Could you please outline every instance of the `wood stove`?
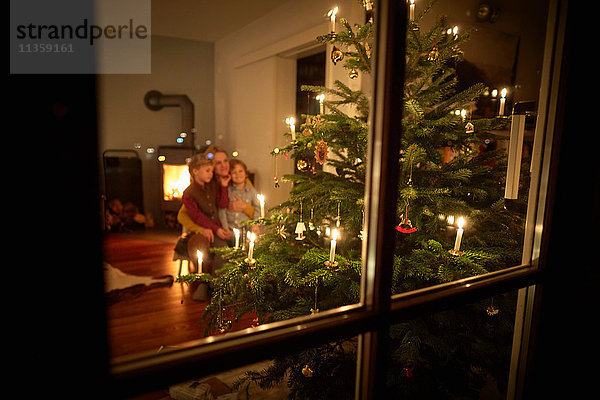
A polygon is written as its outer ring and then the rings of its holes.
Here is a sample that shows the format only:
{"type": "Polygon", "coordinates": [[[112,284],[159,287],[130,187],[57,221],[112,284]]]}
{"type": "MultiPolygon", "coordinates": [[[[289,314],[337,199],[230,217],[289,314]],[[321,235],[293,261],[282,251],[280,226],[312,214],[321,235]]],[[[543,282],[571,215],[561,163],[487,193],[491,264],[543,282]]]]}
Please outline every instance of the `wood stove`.
{"type": "Polygon", "coordinates": [[[165,222],[168,227],[177,227],[176,216],[182,204],[182,196],[183,192],[191,182],[190,177],[189,170],[187,165],[194,153],[193,149],[176,146],[163,146],[158,148],[157,156],[160,180],[160,194],[161,208],[165,217],[165,222]]]}

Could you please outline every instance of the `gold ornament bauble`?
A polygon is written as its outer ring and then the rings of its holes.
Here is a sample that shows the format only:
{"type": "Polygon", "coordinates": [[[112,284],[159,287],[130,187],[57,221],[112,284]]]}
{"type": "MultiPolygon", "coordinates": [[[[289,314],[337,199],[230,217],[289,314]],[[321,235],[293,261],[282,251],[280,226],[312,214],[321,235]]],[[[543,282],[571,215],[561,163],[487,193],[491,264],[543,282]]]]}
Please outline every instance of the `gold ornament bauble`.
{"type": "Polygon", "coordinates": [[[349,78],[352,79],[356,79],[358,76],[358,72],[354,69],[352,69],[349,73],[349,78]]]}

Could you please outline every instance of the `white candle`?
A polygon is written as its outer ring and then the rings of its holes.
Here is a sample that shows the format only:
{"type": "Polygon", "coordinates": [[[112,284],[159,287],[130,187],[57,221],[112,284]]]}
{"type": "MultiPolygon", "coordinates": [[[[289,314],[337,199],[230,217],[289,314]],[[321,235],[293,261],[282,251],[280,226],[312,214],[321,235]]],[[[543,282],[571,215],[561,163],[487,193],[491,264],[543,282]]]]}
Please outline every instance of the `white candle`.
{"type": "Polygon", "coordinates": [[[338,236],[338,231],[337,229],[333,229],[331,232],[331,244],[330,251],[329,262],[332,263],[334,262],[335,253],[337,236],[338,236]]]}
{"type": "Polygon", "coordinates": [[[263,194],[257,194],[257,197],[260,203],[261,217],[262,218],[266,217],[265,216],[264,211],[264,207],[265,203],[264,196],[263,194]]]}
{"type": "Polygon", "coordinates": [[[499,109],[499,115],[502,116],[504,115],[505,102],[505,98],[507,93],[507,89],[505,88],[503,88],[501,92],[500,106],[499,109]]]}
{"type": "Polygon", "coordinates": [[[239,241],[240,233],[239,229],[235,228],[233,228],[233,232],[235,237],[235,248],[237,249],[239,246],[239,241]]]}
{"type": "Polygon", "coordinates": [[[296,141],[295,130],[295,119],[292,117],[288,117],[290,118],[286,118],[286,123],[289,125],[291,134],[292,140],[294,143],[296,141]]]}
{"type": "Polygon", "coordinates": [[[198,273],[203,273],[202,267],[203,261],[203,253],[199,250],[197,250],[198,269],[198,273]]]}
{"type": "Polygon", "coordinates": [[[250,241],[248,253],[248,261],[252,263],[253,257],[254,244],[255,238],[255,234],[253,233],[251,233],[250,237],[250,241]]]}
{"type": "Polygon", "coordinates": [[[325,95],[324,94],[320,94],[316,96],[316,98],[319,102],[320,110],[320,114],[323,114],[324,112],[324,105],[323,103],[325,95]]]}
{"type": "Polygon", "coordinates": [[[464,218],[460,217],[457,222],[458,227],[457,234],[453,251],[456,253],[459,251],[461,243],[463,232],[464,218]]]}
{"type": "Polygon", "coordinates": [[[337,5],[336,7],[328,12],[327,15],[328,16],[330,17],[331,33],[335,33],[336,29],[336,16],[338,9],[337,5]]]}
{"type": "Polygon", "coordinates": [[[414,15],[415,7],[414,0],[410,0],[409,15],[409,17],[410,21],[414,21],[414,15]]]}

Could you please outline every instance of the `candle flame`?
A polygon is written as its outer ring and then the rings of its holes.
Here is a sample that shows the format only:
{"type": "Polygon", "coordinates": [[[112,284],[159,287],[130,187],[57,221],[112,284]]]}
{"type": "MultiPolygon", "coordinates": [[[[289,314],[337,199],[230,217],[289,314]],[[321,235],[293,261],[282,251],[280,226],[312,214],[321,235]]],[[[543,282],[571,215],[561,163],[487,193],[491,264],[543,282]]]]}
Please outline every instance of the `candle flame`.
{"type": "Polygon", "coordinates": [[[507,93],[507,89],[505,88],[504,87],[501,91],[501,97],[504,98],[505,98],[507,93]]]}
{"type": "Polygon", "coordinates": [[[199,250],[196,251],[199,264],[201,264],[203,261],[203,253],[199,250]]]}
{"type": "Polygon", "coordinates": [[[460,217],[457,222],[457,225],[459,229],[462,229],[465,223],[465,219],[462,217],[460,217]]]}
{"type": "Polygon", "coordinates": [[[321,104],[324,100],[325,96],[324,94],[320,94],[316,96],[316,98],[321,104]]]}
{"type": "Polygon", "coordinates": [[[447,218],[447,222],[449,225],[453,225],[454,223],[454,219],[455,219],[453,215],[449,215],[447,218]]]}
{"type": "Polygon", "coordinates": [[[262,205],[264,204],[265,200],[264,195],[262,194],[257,194],[257,198],[261,204],[262,205]]]}
{"type": "Polygon", "coordinates": [[[250,239],[251,243],[254,243],[255,239],[255,234],[253,231],[250,235],[250,239]]]}
{"type": "Polygon", "coordinates": [[[415,1],[416,0],[410,0],[410,5],[414,5],[415,1]]]}
{"type": "Polygon", "coordinates": [[[336,6],[335,8],[328,11],[327,16],[333,18],[331,19],[335,19],[335,17],[338,11],[338,7],[336,6]]]}
{"type": "Polygon", "coordinates": [[[232,229],[234,234],[236,238],[239,238],[240,233],[239,229],[235,228],[232,229]]]}

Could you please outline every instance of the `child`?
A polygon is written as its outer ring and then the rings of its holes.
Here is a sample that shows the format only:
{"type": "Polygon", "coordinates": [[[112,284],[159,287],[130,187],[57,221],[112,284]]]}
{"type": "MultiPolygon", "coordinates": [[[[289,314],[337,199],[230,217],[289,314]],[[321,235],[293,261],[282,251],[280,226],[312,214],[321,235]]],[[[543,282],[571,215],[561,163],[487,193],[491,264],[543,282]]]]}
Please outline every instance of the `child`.
{"type": "Polygon", "coordinates": [[[192,182],[184,191],[182,197],[182,201],[190,218],[197,224],[203,228],[200,234],[204,236],[216,247],[227,246],[227,240],[231,238],[232,232],[223,228],[219,220],[218,207],[227,207],[229,200],[227,187],[232,177],[224,177],[213,180],[213,163],[212,159],[208,159],[202,154],[195,154],[190,162],[189,167],[190,174],[192,178],[192,182]]]}
{"type": "MultiPolygon", "coordinates": [[[[257,196],[257,191],[252,185],[246,182],[248,176],[247,165],[239,159],[229,160],[230,168],[231,183],[228,188],[228,193],[229,199],[234,200],[238,198],[254,207],[254,219],[258,218],[260,206],[257,196]]],[[[241,230],[240,222],[250,219],[246,213],[242,212],[235,212],[225,208],[219,208],[219,218],[224,228],[229,229],[236,228],[241,230]]]]}

